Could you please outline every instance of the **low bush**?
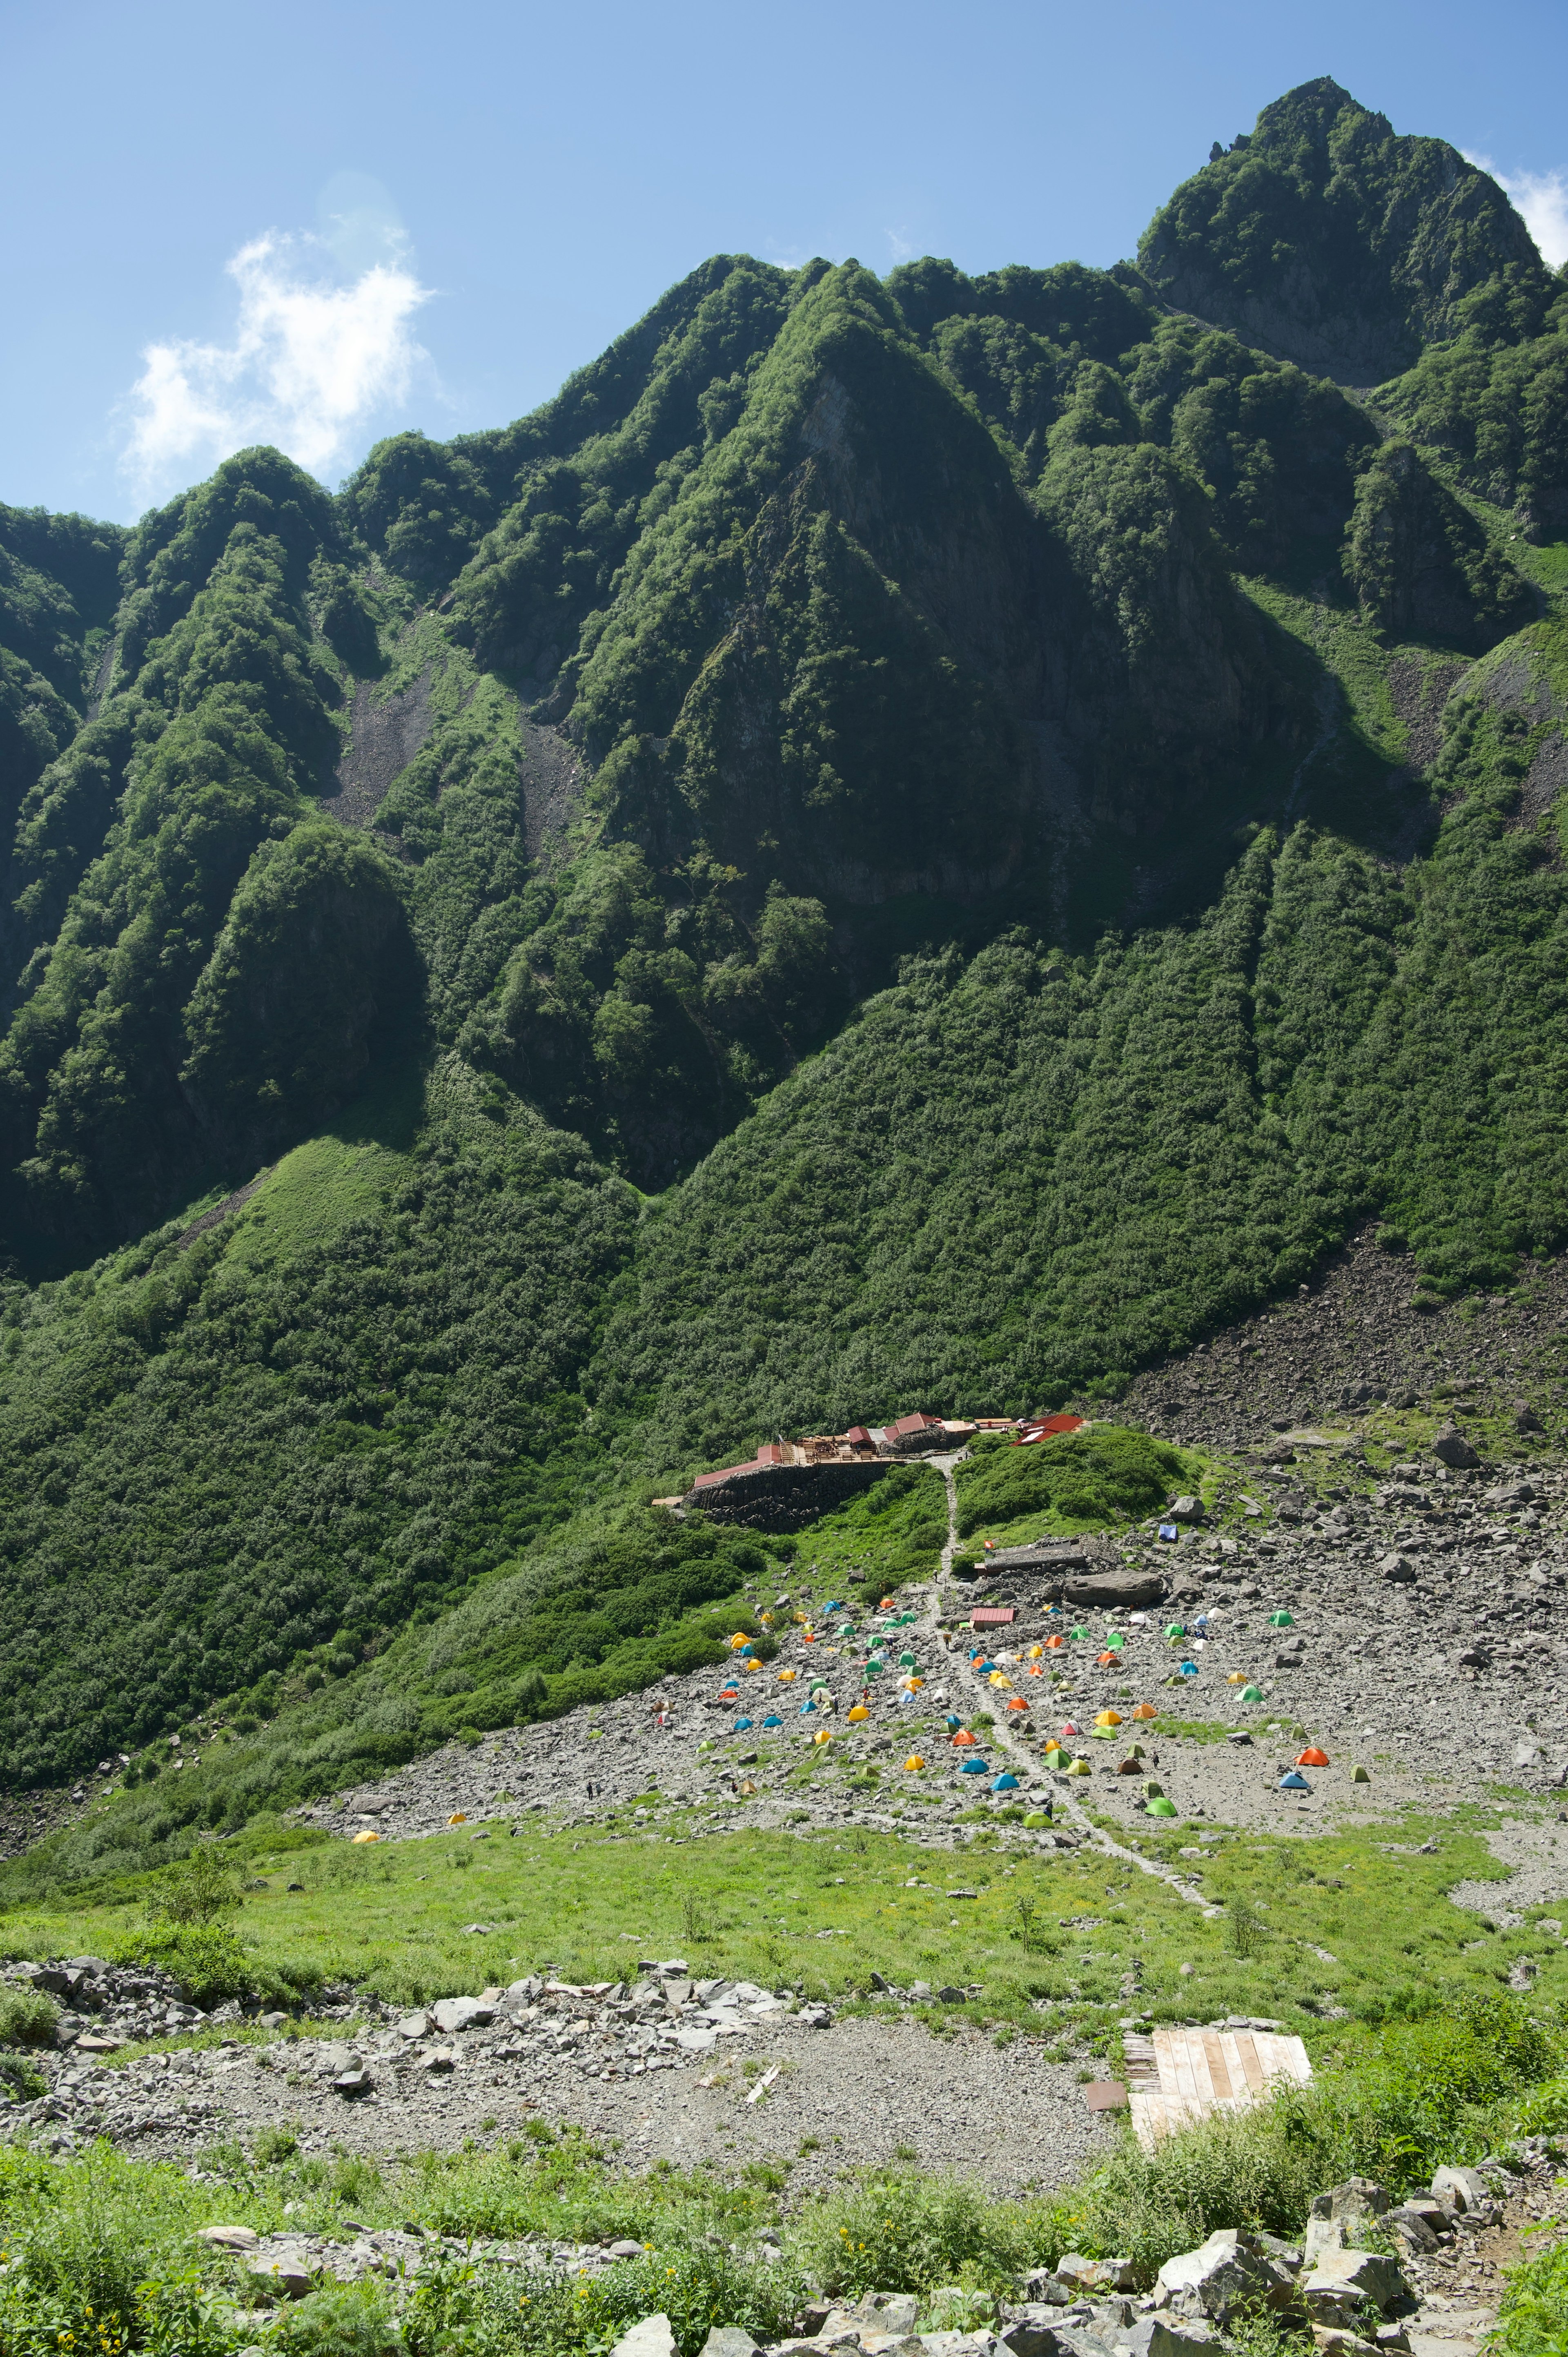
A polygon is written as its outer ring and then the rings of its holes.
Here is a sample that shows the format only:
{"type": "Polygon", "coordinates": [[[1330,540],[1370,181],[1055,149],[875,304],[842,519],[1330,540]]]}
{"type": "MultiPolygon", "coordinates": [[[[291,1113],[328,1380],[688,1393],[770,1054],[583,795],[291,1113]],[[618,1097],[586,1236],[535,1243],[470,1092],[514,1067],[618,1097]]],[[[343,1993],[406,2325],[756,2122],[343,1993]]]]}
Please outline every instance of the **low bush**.
{"type": "Polygon", "coordinates": [[[1519,2106],[1514,2117],[1514,2133],[1520,2136],[1560,2135],[1568,2130],[1568,2077],[1557,2077],[1532,2087],[1519,2106]]]}
{"type": "Polygon", "coordinates": [[[1568,2241],[1540,2252],[1510,2272],[1500,2305],[1498,2327],[1491,2344],[1494,2357],[1568,2357],[1568,2241]]]}
{"type": "Polygon", "coordinates": [[[29,2101],[44,2093],[48,2083],[27,2053],[0,2050],[0,2090],[5,2091],[15,2101],[29,2101]]]}
{"type": "Polygon", "coordinates": [[[60,2010],[47,1992],[24,1986],[12,1986],[0,1992],[0,2046],[17,2048],[44,2048],[53,2046],[60,2010]]]}
{"type": "Polygon", "coordinates": [[[1033,2262],[1036,2230],[1035,2212],[1026,2206],[998,2201],[974,2183],[936,2180],[909,2172],[875,2176],[818,2198],[802,2211],[790,2237],[790,2253],[809,2279],[831,2296],[857,2296],[872,2289],[921,2292],[961,2280],[1000,2291],[1033,2262]]]}
{"type": "Polygon", "coordinates": [[[180,2352],[180,2357],[217,2357],[231,2345],[211,2317],[200,2278],[192,2269],[190,2233],[203,2220],[202,2195],[173,2167],[135,2163],[104,2145],[66,2164],[52,2163],[19,2146],[0,2144],[0,2229],[9,2263],[0,2282],[0,2347],[7,2357],[57,2357],[61,2349],[113,2357],[123,2349],[180,2352]]]}
{"type": "Polygon", "coordinates": [[[328,2287],[308,2295],[284,2312],[271,2339],[271,2349],[281,2357],[403,2357],[409,2346],[380,2285],[361,2282],[328,2287]]]}

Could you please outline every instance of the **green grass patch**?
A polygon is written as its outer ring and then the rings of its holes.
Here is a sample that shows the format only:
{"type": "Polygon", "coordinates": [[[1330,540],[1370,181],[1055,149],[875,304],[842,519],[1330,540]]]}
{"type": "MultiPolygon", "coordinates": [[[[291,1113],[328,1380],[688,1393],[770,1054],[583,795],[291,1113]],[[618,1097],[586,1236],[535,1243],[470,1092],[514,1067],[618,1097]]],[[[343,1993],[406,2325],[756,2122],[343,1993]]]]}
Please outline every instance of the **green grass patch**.
{"type": "MultiPolygon", "coordinates": [[[[1335,2007],[1369,2022],[1412,2017],[1455,1996],[1495,1990],[1521,1954],[1538,1964],[1542,2002],[1568,2001],[1568,1964],[1555,1942],[1528,1925],[1499,1934],[1445,1896],[1455,1881],[1502,1876],[1482,1836],[1493,1816],[1477,1809],[1466,1824],[1415,1818],[1307,1840],[1226,1829],[1219,1843],[1197,1845],[1192,1824],[1122,1833],[1152,1857],[1202,1876],[1205,1894],[1228,1910],[1209,1921],[1162,1883],[1098,1852],[1036,1854],[1025,1829],[984,1812],[963,1857],[927,1847],[910,1832],[761,1832],[744,1824],[709,1832],[685,1809],[663,1806],[653,1821],[553,1831],[530,1821],[514,1837],[471,1843],[467,1832],[356,1849],[343,1844],[254,1863],[268,1889],[246,1891],[231,1937],[243,1975],[303,2007],[323,1981],[350,1980],[402,2005],[508,1981],[545,1964],[580,1980],[620,1980],[641,1953],[688,1953],[695,1969],[849,2001],[870,1995],[872,1972],[903,1987],[920,1978],[980,1986],[973,2018],[1045,2033],[1069,2020],[1101,2035],[1130,2006],[1168,2019],[1241,2012],[1289,2017],[1312,2038],[1328,2034],[1335,2007]],[[1235,1952],[1227,1913],[1243,1900],[1260,1927],[1249,1953],[1235,1952]],[[980,1895],[955,1906],[945,1892],[960,1881],[980,1895]],[[1441,1835],[1435,1856],[1411,1855],[1434,1829],[1441,1835]]],[[[119,1895],[101,1906],[12,1914],[0,1935],[11,1955],[133,1954],[145,1947],[145,1900],[119,1895]]],[[[836,1738],[803,1772],[815,1785],[843,1777],[836,1738]]],[[[875,1759],[850,1770],[883,1770],[877,1787],[914,1813],[918,1792],[899,1791],[875,1759]]]]}
{"type": "Polygon", "coordinates": [[[1015,1447],[1006,1436],[982,1436],[956,1473],[959,1536],[964,1540],[994,1525],[1009,1525],[1024,1515],[1040,1515],[1045,1531],[1071,1534],[1132,1521],[1157,1511],[1172,1492],[1197,1476],[1184,1453],[1133,1429],[1106,1426],[1058,1437],[1026,1447],[1015,1447]]]}

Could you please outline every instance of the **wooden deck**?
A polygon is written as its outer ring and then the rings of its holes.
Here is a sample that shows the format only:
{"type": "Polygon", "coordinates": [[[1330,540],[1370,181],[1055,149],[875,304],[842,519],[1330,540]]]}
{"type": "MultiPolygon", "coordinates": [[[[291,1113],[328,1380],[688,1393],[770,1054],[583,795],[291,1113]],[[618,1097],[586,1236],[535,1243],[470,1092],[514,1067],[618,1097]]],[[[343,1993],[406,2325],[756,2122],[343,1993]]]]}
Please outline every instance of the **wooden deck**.
{"type": "Polygon", "coordinates": [[[1157,2029],[1152,2040],[1130,2036],[1124,2039],[1130,2110],[1134,2131],[1144,2151],[1152,2150],[1161,2136],[1221,2110],[1240,2110],[1265,2093],[1271,2084],[1284,2080],[1305,2084],[1312,2070],[1301,2039],[1259,2030],[1161,2029],[1157,2029]]]}

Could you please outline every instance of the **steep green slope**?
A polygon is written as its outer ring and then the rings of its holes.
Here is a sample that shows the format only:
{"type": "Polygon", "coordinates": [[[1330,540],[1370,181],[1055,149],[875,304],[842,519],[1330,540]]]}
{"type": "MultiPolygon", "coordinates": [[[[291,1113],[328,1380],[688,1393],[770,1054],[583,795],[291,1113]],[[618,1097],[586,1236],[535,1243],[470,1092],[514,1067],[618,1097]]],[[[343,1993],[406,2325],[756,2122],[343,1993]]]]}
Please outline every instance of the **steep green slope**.
{"type": "Polygon", "coordinates": [[[28,668],[0,951],[9,1026],[0,1054],[5,1243],[0,1352],[0,1779],[48,1781],[211,1708],[268,1721],[223,1809],[394,1756],[596,1679],[618,1691],[710,1631],[701,1614],[746,1567],[709,1533],[688,1558],[645,1501],[773,1432],[928,1407],[1019,1409],[1114,1391],[1126,1372],[1300,1280],[1356,1222],[1377,1216],[1443,1292],[1502,1281],[1520,1251],[1556,1249],[1568,1219],[1558,1071],[1568,937],[1557,807],[1568,736],[1560,550],[1513,537],[1505,493],[1550,532],[1561,307],[1498,192],[1317,84],[1268,109],[1258,137],[1174,199],[1138,273],[1013,268],[972,279],[931,257],[893,273],[712,261],[530,419],[447,446],[395,436],[334,500],[276,452],[245,452],[124,537],[63,519],[0,518],[0,654],[28,668]],[[1317,337],[1378,320],[1416,366],[1369,406],[1231,331],[1262,286],[1317,337]],[[1182,255],[1236,295],[1194,319],[1162,303],[1175,221],[1182,255]],[[370,822],[338,783],[380,727],[402,747],[370,822]],[[1264,270],[1247,206],[1291,248],[1264,270]],[[562,796],[541,828],[541,761],[562,796]]]}
{"type": "Polygon", "coordinates": [[[1496,182],[1444,140],[1395,135],[1386,117],[1364,108],[1329,77],[1302,85],[1262,110],[1253,129],[1177,190],[1146,230],[1138,258],[1150,284],[1175,305],[1230,329],[1262,349],[1345,382],[1372,384],[1412,365],[1424,346],[1452,337],[1465,321],[1465,298],[1507,271],[1531,290],[1544,288],[1549,276],[1522,222],[1496,182]]]}

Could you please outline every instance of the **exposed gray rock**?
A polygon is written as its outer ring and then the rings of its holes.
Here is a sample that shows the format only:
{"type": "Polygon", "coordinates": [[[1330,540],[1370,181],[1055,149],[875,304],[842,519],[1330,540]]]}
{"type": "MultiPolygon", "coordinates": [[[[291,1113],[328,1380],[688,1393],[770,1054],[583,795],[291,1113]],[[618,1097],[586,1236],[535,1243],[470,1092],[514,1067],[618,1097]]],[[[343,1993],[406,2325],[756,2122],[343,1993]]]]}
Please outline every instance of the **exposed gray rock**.
{"type": "Polygon", "coordinates": [[[1302,2288],[1308,2313],[1315,2323],[1341,2324],[1369,2305],[1383,2314],[1409,2297],[1409,2286],[1397,2261],[1381,2254],[1348,2248],[1324,2252],[1302,2288]]]}
{"type": "Polygon", "coordinates": [[[1250,2238],[1235,2229],[1222,2229],[1211,2235],[1203,2244],[1165,2262],[1156,2277],[1155,2297],[1158,2304],[1182,2319],[1205,2318],[1221,2325],[1245,2303],[1275,2298],[1280,2286],[1275,2273],[1250,2238]]]}
{"type": "Polygon", "coordinates": [[[662,2311],[641,2319],[632,2326],[614,2345],[609,2357],[675,2357],[675,2341],[671,2320],[662,2311]]]}

